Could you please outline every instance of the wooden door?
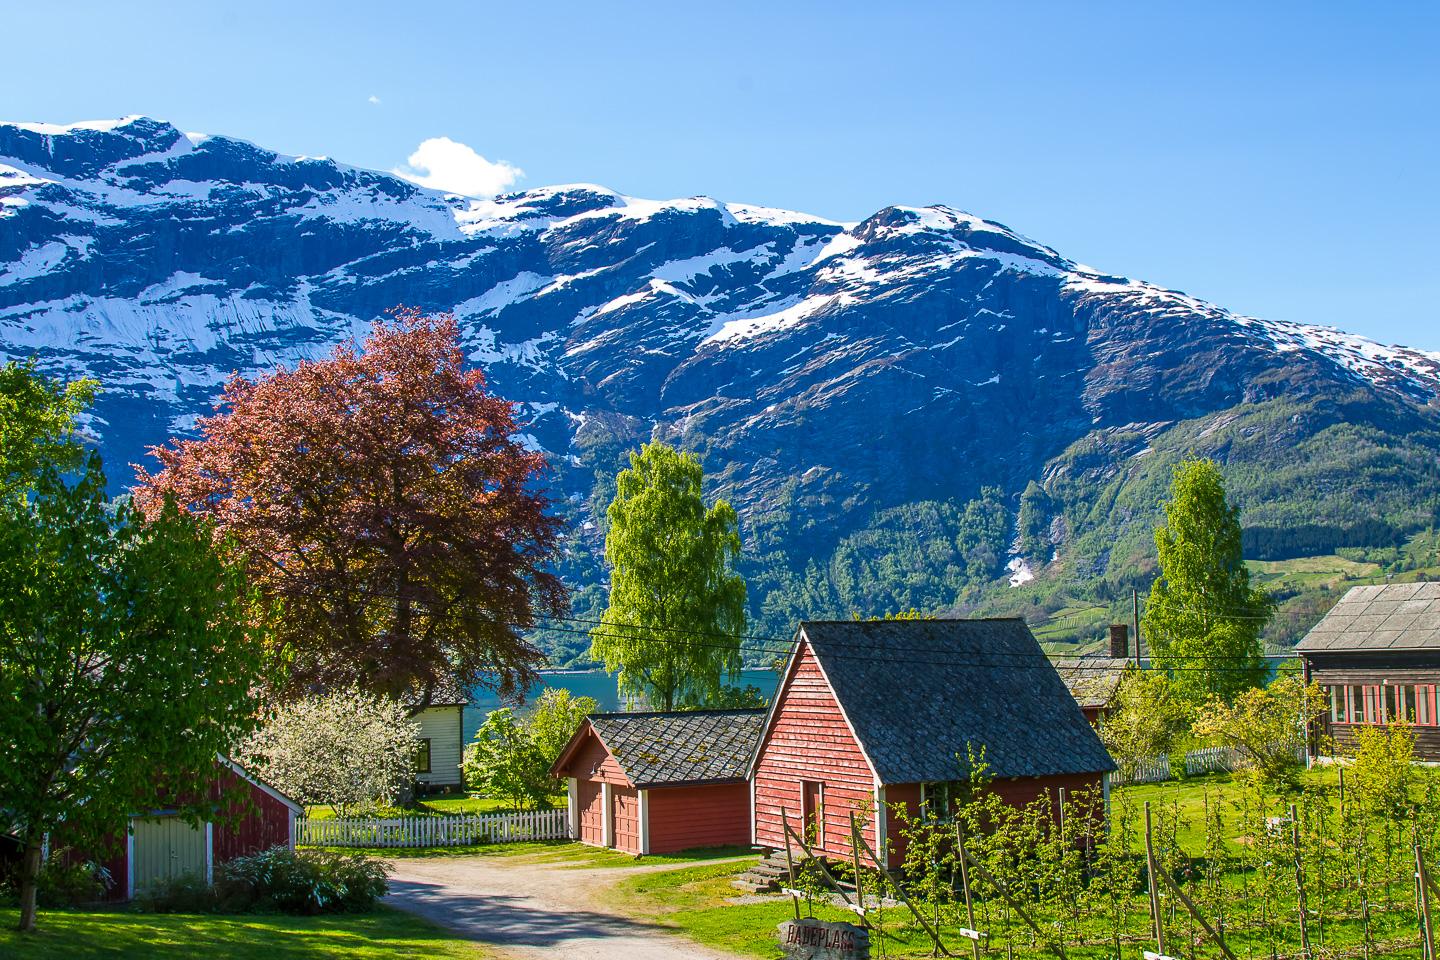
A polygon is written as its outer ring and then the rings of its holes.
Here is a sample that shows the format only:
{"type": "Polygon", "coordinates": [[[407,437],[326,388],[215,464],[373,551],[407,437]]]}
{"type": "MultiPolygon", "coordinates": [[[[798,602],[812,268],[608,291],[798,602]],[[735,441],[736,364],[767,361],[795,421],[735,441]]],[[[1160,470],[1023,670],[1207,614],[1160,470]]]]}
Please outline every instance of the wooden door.
{"type": "Polygon", "coordinates": [[[631,853],[640,853],[639,800],[637,790],[632,787],[622,787],[614,786],[612,790],[612,807],[614,830],[614,847],[618,850],[631,853]]]}
{"type": "Polygon", "coordinates": [[[579,822],[579,838],[582,842],[598,846],[604,846],[605,812],[603,805],[603,786],[599,781],[577,780],[577,802],[579,822]]]}
{"type": "Polygon", "coordinates": [[[133,893],[141,893],[157,882],[177,878],[185,874],[190,874],[202,880],[206,879],[206,865],[207,855],[204,829],[191,826],[178,817],[167,816],[151,819],[133,819],[133,893]]]}

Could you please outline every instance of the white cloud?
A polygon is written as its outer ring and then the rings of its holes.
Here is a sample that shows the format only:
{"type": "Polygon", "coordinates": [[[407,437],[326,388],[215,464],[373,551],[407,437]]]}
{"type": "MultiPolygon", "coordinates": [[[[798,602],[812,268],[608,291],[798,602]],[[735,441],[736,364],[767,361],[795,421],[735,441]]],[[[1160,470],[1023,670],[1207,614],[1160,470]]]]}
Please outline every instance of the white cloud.
{"type": "Polygon", "coordinates": [[[381,99],[376,95],[371,94],[368,98],[368,103],[374,105],[378,105],[381,103],[381,99]]]}
{"type": "Polygon", "coordinates": [[[393,173],[421,186],[473,197],[492,197],[508,189],[524,176],[523,170],[505,161],[490,161],[467,145],[444,137],[424,140],[408,158],[407,165],[393,169],[393,173]]]}

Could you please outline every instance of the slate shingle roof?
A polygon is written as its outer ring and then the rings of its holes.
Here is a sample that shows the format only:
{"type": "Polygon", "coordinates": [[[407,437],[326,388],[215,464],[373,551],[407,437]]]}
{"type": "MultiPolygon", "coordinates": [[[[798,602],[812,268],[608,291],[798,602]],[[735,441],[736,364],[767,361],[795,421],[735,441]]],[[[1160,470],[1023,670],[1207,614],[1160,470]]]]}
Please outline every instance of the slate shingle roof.
{"type": "Polygon", "coordinates": [[[1096,773],[1115,769],[1115,764],[1022,619],[978,620],[835,621],[802,623],[801,627],[883,784],[957,780],[968,743],[983,748],[992,775],[1001,778],[1096,773]]]}
{"type": "MultiPolygon", "coordinates": [[[[469,704],[469,697],[459,683],[452,677],[442,677],[437,680],[429,706],[433,707],[454,706],[465,706],[469,704]]],[[[402,703],[413,708],[417,707],[423,698],[420,690],[413,690],[400,697],[402,703]]]]}
{"type": "Polygon", "coordinates": [[[599,737],[637,788],[688,783],[702,783],[743,780],[765,717],[765,710],[733,710],[592,714],[589,719],[599,737]]]}
{"type": "Polygon", "coordinates": [[[1362,586],[1351,588],[1295,648],[1298,652],[1308,653],[1389,650],[1440,650],[1440,582],[1362,586]]]}
{"type": "Polygon", "coordinates": [[[1131,663],[1128,659],[1105,656],[1078,656],[1052,659],[1052,664],[1078,704],[1083,708],[1094,709],[1107,707],[1114,698],[1126,670],[1131,663]]]}

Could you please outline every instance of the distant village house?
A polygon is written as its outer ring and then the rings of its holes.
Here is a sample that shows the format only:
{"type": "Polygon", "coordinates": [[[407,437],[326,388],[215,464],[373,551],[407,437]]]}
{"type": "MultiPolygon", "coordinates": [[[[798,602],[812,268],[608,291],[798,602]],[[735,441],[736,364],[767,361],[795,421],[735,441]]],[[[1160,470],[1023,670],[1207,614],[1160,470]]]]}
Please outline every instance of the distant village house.
{"type": "Polygon", "coordinates": [[[456,682],[448,681],[437,685],[427,706],[420,707],[420,697],[412,695],[404,700],[412,712],[412,717],[420,726],[416,766],[416,781],[421,792],[445,792],[459,789],[463,782],[462,766],[464,742],[463,713],[470,699],[456,682]]]}

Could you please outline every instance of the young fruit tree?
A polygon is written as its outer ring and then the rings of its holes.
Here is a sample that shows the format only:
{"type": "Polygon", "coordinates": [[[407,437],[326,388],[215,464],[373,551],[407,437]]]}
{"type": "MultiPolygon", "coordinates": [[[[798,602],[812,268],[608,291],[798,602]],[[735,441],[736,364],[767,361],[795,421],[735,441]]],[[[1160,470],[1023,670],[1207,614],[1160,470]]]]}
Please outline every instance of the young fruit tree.
{"type": "Polygon", "coordinates": [[[10,408],[3,410],[0,435],[5,437],[6,473],[18,478],[0,502],[0,724],[6,746],[0,753],[0,810],[24,846],[19,874],[21,930],[35,927],[37,884],[45,835],[69,845],[102,849],[122,834],[130,811],[168,805],[193,822],[217,815],[209,800],[217,777],[217,758],[249,731],[257,711],[255,691],[266,669],[267,657],[257,599],[246,585],[241,566],[228,562],[208,525],[168,504],[158,504],[150,517],[108,499],[98,456],[53,455],[44,447],[62,443],[68,428],[47,430],[31,449],[14,450],[10,408]],[[62,470],[58,464],[79,461],[78,471],[62,470]]]}
{"type": "Polygon", "coordinates": [[[697,458],[658,442],[645,444],[617,476],[615,496],[608,509],[605,557],[611,569],[609,601],[599,626],[592,631],[591,656],[617,675],[620,695],[632,701],[644,698],[656,709],[706,705],[720,696],[724,675],[734,679],[741,667],[740,642],[746,626],[744,579],[733,569],[741,547],[736,513],[724,499],[707,508],[702,493],[703,470],[697,458]]]}
{"type": "Polygon", "coordinates": [[[1194,725],[1195,733],[1240,750],[1246,767],[1257,780],[1269,787],[1287,789],[1297,784],[1300,767],[1298,756],[1308,730],[1328,709],[1328,699],[1320,685],[1306,683],[1298,674],[1287,674],[1278,678],[1267,687],[1244,690],[1231,704],[1216,698],[1200,710],[1194,725]]]}
{"type": "Polygon", "coordinates": [[[524,638],[540,616],[564,614],[567,591],[552,570],[562,525],[539,486],[548,464],[543,454],[521,444],[513,404],[489,393],[481,371],[466,368],[457,323],[448,315],[429,317],[408,309],[375,326],[362,344],[342,343],[329,358],[280,369],[253,382],[237,377],[227,384],[217,413],[198,422],[200,438],[153,449],[160,471],[140,471],[136,499],[148,511],[171,494],[187,509],[213,518],[218,529],[239,543],[258,588],[286,609],[278,637],[292,653],[290,693],[349,685],[399,697],[417,689],[426,703],[439,684],[453,680],[466,689],[482,683],[510,698],[534,681],[544,655],[524,638]]]}
{"type": "Polygon", "coordinates": [[[1163,524],[1154,532],[1161,576],[1153,583],[1143,623],[1143,633],[1151,645],[1154,666],[1170,674],[1177,692],[1196,706],[1215,696],[1227,701],[1264,681],[1266,670],[1260,635],[1275,605],[1263,590],[1252,587],[1243,558],[1238,509],[1227,502],[1220,468],[1209,459],[1186,461],[1176,465],[1163,524]]]}
{"type": "Polygon", "coordinates": [[[528,714],[519,714],[508,708],[492,711],[479,729],[465,756],[464,773],[467,786],[488,796],[506,798],[517,807],[539,806],[561,789],[561,784],[550,775],[551,768],[586,717],[597,709],[597,702],[591,697],[575,697],[567,690],[550,688],[544,691],[528,714]]]}
{"type": "Polygon", "coordinates": [[[1122,678],[1112,706],[1099,730],[1102,741],[1126,778],[1131,777],[1142,762],[1168,754],[1189,729],[1189,713],[1186,705],[1176,695],[1168,678],[1162,673],[1129,670],[1122,678]]]}
{"type": "Polygon", "coordinates": [[[342,817],[361,807],[393,805],[413,783],[420,725],[412,719],[410,710],[396,699],[373,695],[353,687],[301,698],[284,704],[239,746],[236,758],[291,797],[305,804],[330,804],[342,817]]]}

